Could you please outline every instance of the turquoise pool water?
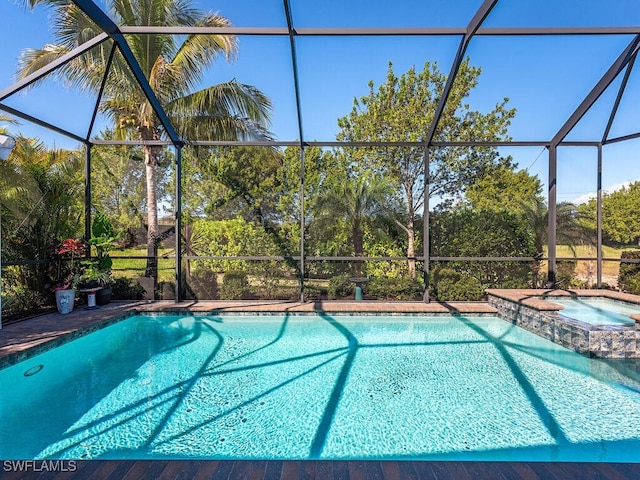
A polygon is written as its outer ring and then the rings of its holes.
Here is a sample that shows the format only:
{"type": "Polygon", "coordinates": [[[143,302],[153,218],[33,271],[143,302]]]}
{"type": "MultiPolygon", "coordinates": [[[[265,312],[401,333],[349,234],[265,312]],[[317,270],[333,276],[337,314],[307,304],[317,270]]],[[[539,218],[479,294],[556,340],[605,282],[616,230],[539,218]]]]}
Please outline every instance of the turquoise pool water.
{"type": "Polygon", "coordinates": [[[640,449],[640,382],[622,375],[606,363],[591,360],[494,317],[261,316],[158,316],[131,318],[0,371],[0,458],[95,458],[392,459],[573,461],[637,462],[640,449]]]}
{"type": "Polygon", "coordinates": [[[640,305],[627,304],[603,298],[570,298],[546,297],[545,299],[551,302],[564,306],[564,309],[560,311],[561,315],[594,325],[631,326],[636,322],[628,315],[635,314],[640,314],[640,305]]]}

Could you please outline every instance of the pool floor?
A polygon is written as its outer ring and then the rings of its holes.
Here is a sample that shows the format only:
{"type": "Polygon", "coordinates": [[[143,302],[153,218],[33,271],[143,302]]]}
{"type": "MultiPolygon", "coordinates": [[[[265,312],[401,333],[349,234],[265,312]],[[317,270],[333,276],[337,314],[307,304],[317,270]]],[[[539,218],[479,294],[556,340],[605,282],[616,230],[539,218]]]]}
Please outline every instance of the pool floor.
{"type": "Polygon", "coordinates": [[[131,318],[0,372],[2,385],[12,385],[0,405],[0,455],[4,458],[50,458],[385,459],[538,461],[635,461],[640,443],[640,391],[637,382],[594,360],[587,359],[494,317],[366,317],[319,315],[309,316],[143,316],[131,318]]]}

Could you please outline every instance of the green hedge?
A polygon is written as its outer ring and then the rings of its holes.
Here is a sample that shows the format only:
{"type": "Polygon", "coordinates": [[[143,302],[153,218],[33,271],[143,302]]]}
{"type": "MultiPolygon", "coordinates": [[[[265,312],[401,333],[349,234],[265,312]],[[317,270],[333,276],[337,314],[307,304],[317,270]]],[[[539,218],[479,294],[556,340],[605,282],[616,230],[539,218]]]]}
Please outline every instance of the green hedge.
{"type": "MultiPolygon", "coordinates": [[[[640,294],[640,264],[636,263],[621,263],[618,280],[618,286],[621,291],[632,294],[640,294]]],[[[640,251],[632,250],[626,250],[621,252],[621,259],[640,259],[640,251]]]]}
{"type": "Polygon", "coordinates": [[[484,299],[484,288],[478,279],[472,276],[447,268],[437,268],[431,271],[430,292],[431,296],[438,301],[479,301],[484,299]]]}
{"type": "Polygon", "coordinates": [[[243,299],[249,292],[249,284],[247,274],[241,271],[229,271],[224,274],[223,281],[220,293],[221,298],[227,300],[234,300],[243,299]]]}
{"type": "Polygon", "coordinates": [[[401,300],[405,301],[416,300],[421,300],[423,297],[423,286],[421,282],[406,277],[400,278],[388,278],[382,277],[380,278],[374,278],[365,286],[367,294],[381,300],[401,300]]]}
{"type": "Polygon", "coordinates": [[[347,297],[354,294],[354,284],[349,281],[350,275],[346,274],[342,275],[337,275],[333,277],[329,280],[328,291],[328,295],[330,299],[336,299],[340,298],[347,297]]]}

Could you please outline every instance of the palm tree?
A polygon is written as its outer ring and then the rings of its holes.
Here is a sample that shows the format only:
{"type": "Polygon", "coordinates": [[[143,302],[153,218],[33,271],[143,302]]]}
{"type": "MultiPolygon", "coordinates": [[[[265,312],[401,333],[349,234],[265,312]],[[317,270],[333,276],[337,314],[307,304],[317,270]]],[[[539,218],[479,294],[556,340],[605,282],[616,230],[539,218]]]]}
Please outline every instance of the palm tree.
{"type": "MultiPolygon", "coordinates": [[[[4,114],[0,113],[0,123],[8,123],[12,124],[17,125],[18,123],[14,118],[4,114]]],[[[9,133],[6,127],[4,126],[0,126],[0,134],[7,134],[9,133]]]]}
{"type": "MultiPolygon", "coordinates": [[[[557,244],[567,245],[575,256],[575,246],[582,244],[593,243],[593,239],[588,230],[582,224],[579,213],[575,205],[569,202],[559,202],[556,207],[556,234],[557,244]]],[[[534,244],[539,258],[544,257],[544,248],[547,244],[548,234],[548,208],[544,200],[538,196],[530,202],[523,202],[522,207],[524,217],[534,235],[534,244]]],[[[534,287],[538,287],[540,279],[540,272],[541,262],[537,258],[533,263],[534,287]]]]}
{"type": "MultiPolygon", "coordinates": [[[[232,81],[196,90],[209,66],[222,55],[231,61],[237,53],[238,45],[235,36],[194,34],[178,38],[167,34],[127,35],[127,40],[148,81],[177,131],[185,138],[204,140],[235,140],[253,138],[266,138],[271,106],[270,100],[254,87],[232,81]]],[[[161,139],[163,135],[163,129],[150,104],[137,84],[123,58],[116,54],[110,70],[100,106],[102,112],[114,121],[117,136],[145,141],[161,139]]],[[[62,0],[23,0],[32,8],[39,3],[53,6],[52,20],[56,43],[42,48],[25,50],[21,55],[18,74],[23,78],[56,59],[102,32],[75,4],[62,0]]],[[[230,27],[229,20],[216,14],[205,13],[192,7],[189,0],[106,0],[107,11],[117,24],[131,26],[179,26],[230,27]]],[[[58,73],[68,84],[86,91],[98,92],[107,67],[110,54],[110,47],[103,43],[60,68],[58,73]]],[[[156,171],[163,149],[146,145],[143,148],[146,171],[147,203],[147,254],[151,261],[147,263],[147,276],[157,278],[156,255],[157,251],[158,221],[156,189],[156,171]]]]}
{"type": "MultiPolygon", "coordinates": [[[[338,223],[345,225],[349,228],[352,242],[354,257],[364,257],[364,242],[365,228],[369,225],[373,225],[375,221],[387,215],[393,194],[393,188],[391,184],[378,175],[364,172],[354,176],[349,175],[337,181],[330,187],[322,191],[315,201],[314,208],[316,212],[316,227],[323,229],[333,227],[338,223]]],[[[362,262],[356,262],[356,276],[362,276],[362,262]]]]}

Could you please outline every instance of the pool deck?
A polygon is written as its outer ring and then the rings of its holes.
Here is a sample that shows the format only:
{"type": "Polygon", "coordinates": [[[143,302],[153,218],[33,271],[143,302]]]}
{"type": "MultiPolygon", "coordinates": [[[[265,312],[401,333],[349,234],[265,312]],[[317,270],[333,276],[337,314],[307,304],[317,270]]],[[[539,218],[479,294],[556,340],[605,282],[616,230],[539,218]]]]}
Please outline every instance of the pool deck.
{"type": "MultiPolygon", "coordinates": [[[[104,461],[69,461],[47,464],[41,460],[20,464],[2,461],[1,480],[46,478],[54,480],[71,479],[179,479],[202,478],[218,480],[245,479],[267,480],[322,479],[358,480],[371,479],[442,479],[446,480],[495,479],[511,480],[598,479],[640,479],[640,464],[513,462],[328,461],[162,461],[104,461]]],[[[5,326],[0,332],[0,366],[15,363],[36,352],[48,349],[91,331],[113,323],[113,319],[129,316],[139,312],[291,312],[370,313],[483,314],[496,315],[496,309],[482,302],[438,303],[407,302],[329,301],[300,303],[292,302],[188,302],[157,301],[153,302],[113,302],[96,310],[86,310],[81,306],[66,315],[52,313],[5,326]]]]}
{"type": "Polygon", "coordinates": [[[478,479],[505,480],[579,480],[584,479],[613,480],[640,479],[640,464],[574,463],[510,462],[440,462],[390,461],[150,461],[94,461],[63,462],[55,472],[42,471],[42,462],[37,462],[26,471],[11,471],[0,474],[2,480],[35,479],[60,480],[76,479],[89,480],[137,480],[148,479],[171,480],[186,479],[239,480],[392,480],[409,479],[467,480],[478,479]]]}

